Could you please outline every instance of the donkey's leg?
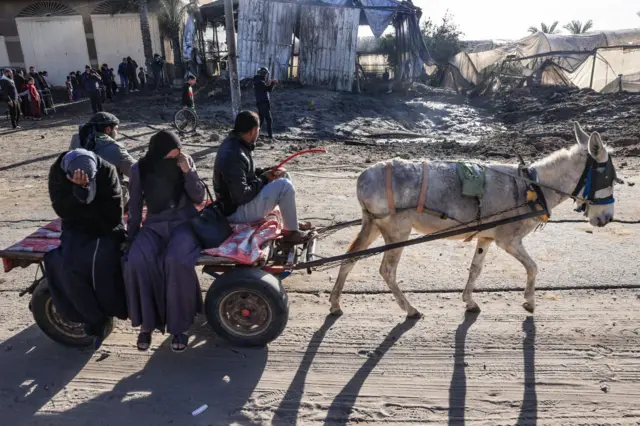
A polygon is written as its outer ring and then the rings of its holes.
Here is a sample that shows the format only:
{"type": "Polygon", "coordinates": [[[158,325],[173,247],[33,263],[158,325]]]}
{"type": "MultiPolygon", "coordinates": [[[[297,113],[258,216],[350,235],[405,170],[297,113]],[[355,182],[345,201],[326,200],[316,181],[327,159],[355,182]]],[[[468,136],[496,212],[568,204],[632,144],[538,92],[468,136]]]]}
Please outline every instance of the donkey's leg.
{"type": "MultiPolygon", "coordinates": [[[[351,244],[347,251],[349,253],[366,249],[376,240],[380,233],[371,216],[367,213],[363,211],[363,216],[361,229],[357,237],[351,244]]],[[[332,315],[339,316],[343,314],[340,305],[340,299],[347,276],[354,267],[356,262],[345,263],[341,265],[338,276],[331,293],[330,300],[331,306],[330,311],[332,315]]]]}
{"type": "MultiPolygon", "coordinates": [[[[384,256],[380,268],[379,272],[392,292],[397,302],[402,309],[406,311],[409,318],[419,318],[422,316],[419,311],[412,306],[398,286],[396,280],[396,274],[398,265],[402,254],[403,248],[399,248],[384,252],[384,256]]],[[[386,244],[390,244],[407,240],[413,227],[409,221],[396,221],[390,220],[389,222],[379,227],[386,244]]]]}
{"type": "Polygon", "coordinates": [[[482,271],[488,250],[493,240],[486,238],[478,238],[477,245],[471,265],[468,279],[462,298],[466,305],[467,312],[479,313],[480,309],[476,302],[473,300],[472,295],[476,282],[482,271]]]}
{"type": "Polygon", "coordinates": [[[525,267],[527,274],[527,281],[524,295],[525,301],[523,304],[524,309],[533,314],[535,307],[535,282],[537,274],[537,266],[524,247],[521,240],[507,242],[496,241],[497,244],[508,253],[518,260],[525,267]]]}

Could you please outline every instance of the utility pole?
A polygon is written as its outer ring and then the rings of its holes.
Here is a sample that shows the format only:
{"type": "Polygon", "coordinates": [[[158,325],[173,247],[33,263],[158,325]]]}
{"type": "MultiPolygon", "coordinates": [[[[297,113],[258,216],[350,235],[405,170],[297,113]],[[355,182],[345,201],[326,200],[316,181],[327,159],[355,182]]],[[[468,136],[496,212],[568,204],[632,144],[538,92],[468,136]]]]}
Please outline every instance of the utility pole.
{"type": "Polygon", "coordinates": [[[224,3],[228,53],[228,68],[229,73],[232,102],[232,109],[234,120],[239,112],[241,103],[241,94],[238,76],[238,69],[235,32],[233,9],[233,0],[225,0],[224,3]]]}

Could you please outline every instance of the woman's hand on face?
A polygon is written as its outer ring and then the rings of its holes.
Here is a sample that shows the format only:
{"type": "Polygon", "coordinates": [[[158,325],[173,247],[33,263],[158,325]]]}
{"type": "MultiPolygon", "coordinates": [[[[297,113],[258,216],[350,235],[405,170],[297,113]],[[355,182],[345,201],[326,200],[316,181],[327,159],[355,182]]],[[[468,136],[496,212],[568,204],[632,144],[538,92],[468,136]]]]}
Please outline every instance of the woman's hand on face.
{"type": "Polygon", "coordinates": [[[187,155],[181,152],[177,158],[178,160],[178,165],[182,171],[183,173],[187,173],[192,170],[192,164],[191,166],[192,161],[190,157],[187,155]]]}
{"type": "Polygon", "coordinates": [[[74,171],[73,177],[71,177],[67,175],[67,179],[71,181],[73,183],[81,187],[87,187],[89,183],[89,179],[87,174],[83,171],[79,169],[78,169],[74,171]]]}

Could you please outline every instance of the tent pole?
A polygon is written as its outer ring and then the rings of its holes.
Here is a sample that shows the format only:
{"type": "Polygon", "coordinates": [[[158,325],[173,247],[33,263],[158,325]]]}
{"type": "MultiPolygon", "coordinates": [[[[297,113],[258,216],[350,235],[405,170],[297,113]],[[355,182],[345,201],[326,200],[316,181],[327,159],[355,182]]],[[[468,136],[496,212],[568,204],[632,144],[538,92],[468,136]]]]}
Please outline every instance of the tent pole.
{"type": "Polygon", "coordinates": [[[595,48],[594,50],[593,57],[593,61],[591,73],[590,84],[590,89],[593,89],[594,76],[596,61],[597,50],[595,48]]]}

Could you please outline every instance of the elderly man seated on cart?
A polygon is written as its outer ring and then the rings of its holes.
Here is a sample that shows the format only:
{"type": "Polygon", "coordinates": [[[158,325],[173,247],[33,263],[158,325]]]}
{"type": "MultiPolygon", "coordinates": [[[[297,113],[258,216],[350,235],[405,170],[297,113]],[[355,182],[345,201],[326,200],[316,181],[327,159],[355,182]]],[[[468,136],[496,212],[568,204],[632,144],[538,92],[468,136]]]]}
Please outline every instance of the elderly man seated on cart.
{"type": "Polygon", "coordinates": [[[58,248],[47,253],[44,258],[46,273],[54,304],[59,314],[69,321],[85,324],[85,334],[95,337],[95,343],[98,348],[108,331],[110,317],[127,318],[126,299],[120,261],[120,249],[125,237],[125,232],[122,217],[122,192],[115,167],[92,152],[82,149],[77,149],[61,154],[49,170],[49,192],[53,209],[62,220],[61,244],[58,248]]]}
{"type": "Polygon", "coordinates": [[[232,223],[248,223],[257,222],[265,218],[276,206],[280,206],[283,222],[283,241],[292,244],[302,244],[310,237],[306,232],[312,228],[311,223],[298,223],[295,199],[295,188],[283,169],[273,170],[256,168],[252,154],[260,131],[260,120],[256,113],[249,111],[241,111],[236,118],[233,130],[218,149],[214,166],[214,185],[217,201],[232,223]]]}

